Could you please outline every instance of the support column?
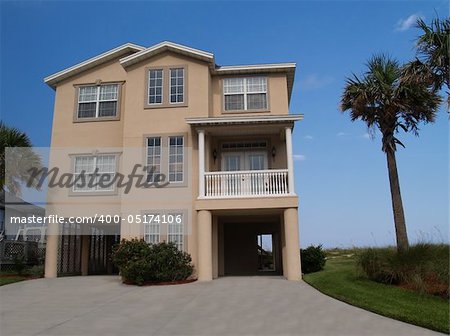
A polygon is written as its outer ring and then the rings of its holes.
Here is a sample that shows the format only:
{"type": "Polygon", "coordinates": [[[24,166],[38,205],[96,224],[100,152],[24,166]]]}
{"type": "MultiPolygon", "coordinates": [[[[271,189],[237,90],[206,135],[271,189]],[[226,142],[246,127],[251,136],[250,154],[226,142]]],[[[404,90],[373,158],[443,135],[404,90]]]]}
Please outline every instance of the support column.
{"type": "Polygon", "coordinates": [[[301,278],[299,237],[298,222],[298,214],[296,208],[289,208],[284,211],[284,234],[286,245],[286,266],[285,275],[288,280],[293,280],[295,281],[301,278]]]}
{"type": "Polygon", "coordinates": [[[88,275],[89,259],[89,253],[90,235],[84,234],[81,237],[81,275],[85,276],[88,275]]]}
{"type": "Polygon", "coordinates": [[[286,127],[285,130],[286,152],[287,156],[288,176],[288,180],[289,192],[291,195],[295,195],[295,191],[294,170],[293,160],[292,143],[292,131],[291,127],[286,127]]]}
{"type": "Polygon", "coordinates": [[[47,234],[45,260],[45,278],[57,278],[57,262],[58,254],[59,234],[59,230],[58,223],[49,223],[47,230],[47,234]]]}
{"type": "Polygon", "coordinates": [[[199,147],[198,153],[199,175],[199,198],[201,198],[205,196],[205,176],[204,178],[205,172],[205,131],[203,130],[198,130],[198,149],[199,147]]]}
{"type": "Polygon", "coordinates": [[[212,215],[210,211],[204,210],[200,210],[197,217],[198,223],[198,281],[211,281],[213,277],[212,262],[212,215]]]}

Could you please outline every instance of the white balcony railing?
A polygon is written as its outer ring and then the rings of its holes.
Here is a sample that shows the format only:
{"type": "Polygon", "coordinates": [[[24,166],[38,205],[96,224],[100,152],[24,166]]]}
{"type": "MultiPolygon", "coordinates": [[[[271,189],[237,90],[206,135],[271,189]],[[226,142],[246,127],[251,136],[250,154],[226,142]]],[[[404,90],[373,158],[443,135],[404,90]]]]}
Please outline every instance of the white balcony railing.
{"type": "Polygon", "coordinates": [[[288,169],[282,169],[278,170],[236,171],[204,172],[205,180],[205,198],[223,198],[246,197],[276,196],[289,194],[288,173],[288,169]]]}

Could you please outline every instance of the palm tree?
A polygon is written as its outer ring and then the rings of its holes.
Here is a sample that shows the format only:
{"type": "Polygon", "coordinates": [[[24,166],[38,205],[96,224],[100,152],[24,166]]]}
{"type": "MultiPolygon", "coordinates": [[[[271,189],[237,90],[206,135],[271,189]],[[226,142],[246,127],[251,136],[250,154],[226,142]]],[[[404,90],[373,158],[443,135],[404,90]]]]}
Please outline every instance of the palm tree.
{"type": "Polygon", "coordinates": [[[0,121],[0,191],[3,192],[7,188],[9,192],[19,195],[21,190],[21,184],[26,183],[37,189],[38,181],[31,178],[32,175],[29,170],[32,167],[40,169],[42,165],[40,156],[32,149],[32,145],[30,139],[26,134],[15,128],[7,126],[4,122],[0,121]],[[13,147],[17,148],[13,150],[7,149],[13,147]],[[8,169],[8,174],[4,173],[8,169]]]}
{"type": "Polygon", "coordinates": [[[444,84],[447,88],[447,100],[450,106],[450,74],[449,70],[450,62],[450,19],[448,18],[441,20],[438,18],[432,20],[428,26],[422,18],[417,20],[417,27],[421,30],[421,34],[416,41],[417,57],[415,61],[410,62],[404,69],[404,76],[412,79],[416,79],[429,84],[436,90],[440,90],[444,84]]]}
{"type": "Polygon", "coordinates": [[[409,246],[399,181],[395,154],[398,145],[405,147],[396,135],[401,131],[412,132],[418,136],[418,124],[422,122],[426,123],[434,121],[441,99],[434,90],[424,83],[410,78],[403,78],[402,73],[402,68],[398,62],[384,55],[376,55],[367,63],[367,70],[362,78],[358,78],[355,74],[352,78],[347,78],[341,102],[341,112],[349,111],[352,121],[361,120],[365,122],[369,129],[378,128],[382,135],[382,151],[386,153],[388,171],[398,252],[404,252],[409,246]]]}

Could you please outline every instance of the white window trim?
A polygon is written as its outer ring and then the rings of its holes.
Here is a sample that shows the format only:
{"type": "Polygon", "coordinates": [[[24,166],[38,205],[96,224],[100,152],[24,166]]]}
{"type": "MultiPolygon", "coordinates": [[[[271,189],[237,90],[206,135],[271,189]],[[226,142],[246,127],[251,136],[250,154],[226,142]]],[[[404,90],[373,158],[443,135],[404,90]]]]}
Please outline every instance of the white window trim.
{"type": "MultiPolygon", "coordinates": [[[[167,164],[168,162],[167,170],[167,174],[168,182],[171,184],[183,184],[185,179],[185,149],[184,151],[185,145],[185,137],[181,135],[175,135],[171,136],[168,136],[167,151],[167,164]],[[179,138],[180,136],[183,140],[182,151],[183,160],[182,161],[182,180],[180,181],[171,181],[170,178],[170,139],[173,138],[179,138]]],[[[177,148],[179,147],[174,147],[177,148]]]]}
{"type": "MultiPolygon", "coordinates": [[[[144,226],[144,239],[147,244],[157,244],[161,243],[161,230],[162,226],[161,223],[145,223],[144,226]],[[158,233],[149,233],[148,230],[150,225],[154,225],[157,224],[158,229],[158,233]],[[152,243],[153,242],[148,242],[150,241],[145,238],[152,236],[157,237],[157,241],[152,243]]],[[[146,215],[148,215],[147,213],[146,215]]]]}
{"type": "MultiPolygon", "coordinates": [[[[175,218],[177,215],[181,215],[182,221],[181,223],[177,223],[176,221],[167,224],[167,241],[171,243],[170,237],[176,237],[181,235],[181,241],[179,250],[184,252],[185,246],[185,224],[184,219],[185,221],[184,214],[182,213],[169,213],[169,214],[174,216],[175,218]],[[170,225],[179,225],[180,228],[181,226],[181,233],[171,234],[169,229],[170,225]]],[[[176,242],[176,244],[178,248],[178,244],[176,242]]]]}
{"type": "MultiPolygon", "coordinates": [[[[149,154],[148,156],[149,143],[149,139],[159,139],[160,143],[159,147],[160,151],[159,156],[159,170],[154,176],[157,174],[161,174],[162,172],[162,153],[163,155],[162,147],[163,149],[162,142],[163,140],[161,136],[150,136],[146,137],[146,161],[148,166],[148,162],[149,154]]],[[[149,182],[153,182],[155,181],[153,178],[153,180],[149,182]]],[[[153,158],[155,157],[154,155],[153,158]]]]}
{"type": "MultiPolygon", "coordinates": [[[[180,104],[184,104],[185,102],[185,68],[181,67],[176,68],[176,67],[172,68],[169,68],[169,89],[168,100],[169,104],[174,105],[180,104]],[[172,95],[171,91],[172,87],[171,81],[172,77],[172,70],[182,70],[183,76],[183,100],[180,102],[171,102],[171,95],[172,95]]],[[[178,96],[178,92],[174,95],[178,96]]],[[[178,86],[177,84],[174,86],[178,86]]]]}
{"type": "Polygon", "coordinates": [[[266,90],[263,92],[248,92],[247,87],[247,81],[249,77],[243,77],[243,92],[241,92],[225,93],[225,80],[230,78],[232,77],[226,78],[224,79],[223,92],[223,98],[224,110],[225,112],[242,111],[248,111],[247,96],[249,94],[260,94],[264,93],[266,96],[266,107],[262,109],[249,109],[252,110],[263,110],[267,109],[268,103],[267,99],[268,95],[267,81],[267,77],[265,76],[257,76],[263,78],[264,78],[266,82],[266,90]],[[244,95],[244,109],[242,110],[228,110],[226,109],[225,96],[229,96],[231,95],[244,95]]]}
{"type": "MultiPolygon", "coordinates": [[[[116,168],[114,172],[100,172],[103,174],[112,174],[113,176],[113,180],[117,172],[117,156],[113,154],[100,154],[98,155],[77,155],[74,157],[73,164],[73,173],[75,177],[75,175],[79,175],[82,173],[76,173],[76,162],[77,158],[82,157],[93,157],[93,171],[90,172],[84,171],[84,173],[86,176],[90,175],[94,173],[97,167],[97,158],[100,156],[113,156],[115,161],[114,164],[116,168]]],[[[72,187],[72,192],[75,193],[104,193],[104,192],[108,193],[114,191],[115,189],[114,185],[113,184],[112,189],[98,189],[98,186],[95,187],[95,189],[91,189],[83,190],[76,189],[75,183],[72,187]]],[[[76,181],[76,176],[75,179],[76,181]]]]}
{"type": "MultiPolygon", "coordinates": [[[[151,68],[153,69],[148,69],[148,81],[147,85],[148,89],[147,94],[147,103],[149,106],[162,105],[164,104],[164,69],[162,68],[151,68]],[[150,100],[150,82],[151,78],[150,77],[150,72],[152,71],[161,71],[161,102],[159,103],[151,103],[150,100]]],[[[157,85],[156,87],[155,85],[155,91],[156,89],[157,85]]]]}
{"type": "Polygon", "coordinates": [[[119,92],[119,85],[114,83],[110,84],[90,85],[84,85],[79,87],[78,92],[78,98],[77,115],[77,119],[81,119],[81,120],[85,119],[94,118],[113,118],[117,117],[118,112],[119,92]],[[100,96],[101,86],[105,86],[108,85],[115,85],[117,88],[117,98],[115,99],[100,100],[100,96]],[[111,116],[99,116],[99,112],[100,102],[115,102],[117,103],[116,108],[115,115],[111,116]],[[80,117],[79,112],[80,104],[84,104],[82,103],[96,103],[96,107],[95,116],[93,117],[80,117]],[[83,88],[84,87],[96,87],[96,100],[86,101],[80,102],[80,98],[81,88],[83,88]]]}

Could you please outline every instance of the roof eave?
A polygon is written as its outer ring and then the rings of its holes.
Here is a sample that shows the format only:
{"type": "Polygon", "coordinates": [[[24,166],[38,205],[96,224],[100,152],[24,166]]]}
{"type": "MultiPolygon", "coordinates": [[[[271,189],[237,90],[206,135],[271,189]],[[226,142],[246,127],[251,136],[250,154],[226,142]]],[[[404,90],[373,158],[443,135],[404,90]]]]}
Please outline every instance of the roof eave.
{"type": "Polygon", "coordinates": [[[44,78],[44,82],[55,90],[57,84],[62,81],[77,74],[104,63],[121,55],[127,52],[134,51],[138,52],[143,50],[146,48],[132,43],[127,43],[122,45],[101,54],[86,60],[75,65],[60,71],[44,78]]]}
{"type": "Polygon", "coordinates": [[[171,51],[207,62],[212,68],[214,65],[214,55],[211,53],[197,49],[167,41],[165,41],[151,47],[145,49],[135,54],[125,57],[120,60],[120,64],[125,68],[126,68],[165,51],[171,51]]]}

